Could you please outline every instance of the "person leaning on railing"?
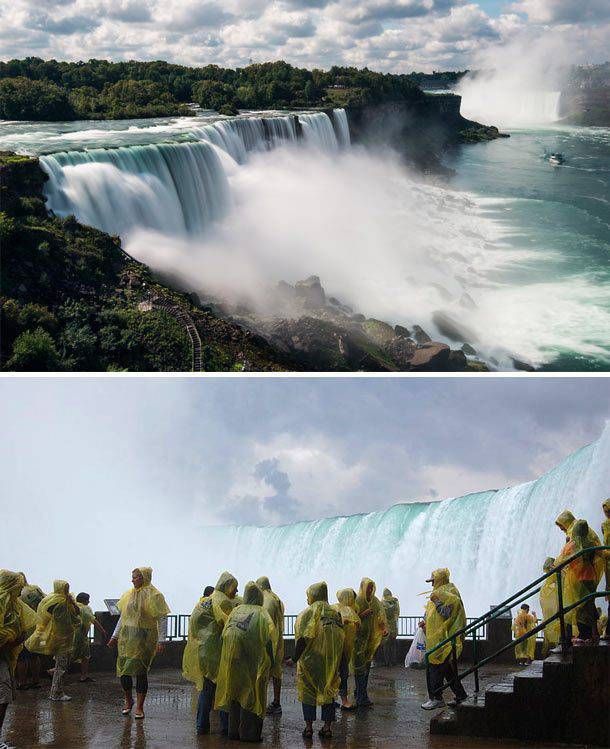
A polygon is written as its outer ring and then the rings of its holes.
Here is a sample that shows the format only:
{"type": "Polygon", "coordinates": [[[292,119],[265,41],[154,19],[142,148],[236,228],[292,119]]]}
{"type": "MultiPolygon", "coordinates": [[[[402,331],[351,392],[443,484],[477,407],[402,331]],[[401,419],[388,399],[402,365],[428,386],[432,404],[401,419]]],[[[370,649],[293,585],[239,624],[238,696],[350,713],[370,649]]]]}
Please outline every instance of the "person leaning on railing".
{"type": "MultiPolygon", "coordinates": [[[[557,580],[556,575],[551,575],[545,579],[541,587],[539,595],[543,620],[546,620],[558,612],[558,601],[557,580]]],[[[545,626],[544,633],[544,641],[542,651],[542,658],[546,657],[552,648],[556,647],[560,640],[561,634],[560,621],[557,619],[545,626]]],[[[543,566],[543,572],[548,573],[554,568],[555,560],[553,557],[547,557],[543,566]]]]}
{"type": "MultiPolygon", "coordinates": [[[[563,584],[564,588],[564,605],[569,606],[576,603],[587,595],[596,591],[604,571],[604,553],[599,551],[592,551],[575,559],[564,567],[563,584]]],[[[597,639],[597,622],[598,616],[595,600],[591,598],[566,614],[566,621],[578,627],[579,636],[572,641],[574,645],[593,644],[597,639]]],[[[578,552],[601,545],[599,538],[585,520],[580,519],[574,522],[570,530],[570,538],[555,562],[556,567],[578,552]]]]}
{"type": "MultiPolygon", "coordinates": [[[[603,502],[602,506],[605,517],[605,519],[602,524],[603,542],[605,546],[610,546],[610,497],[603,502]]],[[[605,555],[605,576],[606,590],[610,590],[610,551],[606,550],[605,555]]],[[[603,635],[605,640],[610,640],[610,595],[606,599],[608,606],[608,614],[606,618],[606,622],[603,635]]]]}
{"type": "MultiPolygon", "coordinates": [[[[433,588],[426,607],[425,618],[426,643],[428,651],[434,650],[428,657],[428,671],[429,700],[422,704],[422,708],[428,710],[439,708],[445,705],[442,695],[444,682],[449,685],[455,696],[454,705],[468,698],[459,678],[453,659],[452,646],[450,641],[436,650],[433,649],[442,642],[466,626],[466,616],[461,596],[456,586],[449,582],[450,574],[448,569],[442,568],[434,571],[426,582],[432,582],[433,588]]],[[[463,644],[463,637],[459,636],[455,640],[456,660],[461,655],[463,644]]]]}

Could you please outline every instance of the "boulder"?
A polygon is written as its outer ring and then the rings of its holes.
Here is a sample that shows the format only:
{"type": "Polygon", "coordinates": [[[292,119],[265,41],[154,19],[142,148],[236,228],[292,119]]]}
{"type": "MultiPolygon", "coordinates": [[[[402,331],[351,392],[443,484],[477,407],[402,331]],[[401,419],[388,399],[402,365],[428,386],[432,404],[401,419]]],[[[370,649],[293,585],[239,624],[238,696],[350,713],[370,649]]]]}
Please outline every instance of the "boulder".
{"type": "Polygon", "coordinates": [[[296,283],[294,288],[296,297],[300,299],[305,307],[312,309],[324,307],[326,303],[326,296],[321,284],[318,276],[311,276],[306,279],[296,283]]]}
{"type": "Polygon", "coordinates": [[[396,364],[400,370],[407,371],[411,368],[411,362],[417,348],[415,342],[409,338],[396,337],[383,348],[388,355],[396,364]]]}
{"type": "Polygon", "coordinates": [[[475,356],[477,353],[475,349],[469,344],[465,343],[461,346],[461,350],[467,355],[471,356],[475,356]]]}
{"type": "Polygon", "coordinates": [[[366,335],[377,345],[383,347],[395,339],[396,335],[392,326],[387,323],[376,319],[371,318],[366,320],[362,324],[362,328],[366,335]]]}
{"type": "Polygon", "coordinates": [[[424,344],[428,343],[432,341],[431,337],[418,325],[413,325],[413,336],[415,340],[418,344],[424,344]]]}
{"type": "Polygon", "coordinates": [[[462,350],[452,350],[450,351],[448,368],[452,371],[466,371],[468,364],[468,360],[465,354],[462,350]]]}
{"type": "Polygon", "coordinates": [[[394,329],[395,335],[401,338],[411,338],[411,334],[409,330],[405,327],[400,325],[395,325],[394,329]]]}
{"type": "Polygon", "coordinates": [[[413,371],[446,371],[448,368],[450,353],[450,348],[445,344],[437,342],[430,342],[417,347],[410,361],[410,369],[413,371]]]}
{"type": "Polygon", "coordinates": [[[515,369],[519,371],[524,371],[531,372],[536,371],[534,367],[530,364],[522,361],[513,357],[511,357],[512,362],[515,369]]]}
{"type": "Polygon", "coordinates": [[[433,314],[433,321],[441,334],[447,338],[454,341],[459,342],[473,343],[479,341],[475,332],[454,319],[445,312],[438,311],[433,314]]]}

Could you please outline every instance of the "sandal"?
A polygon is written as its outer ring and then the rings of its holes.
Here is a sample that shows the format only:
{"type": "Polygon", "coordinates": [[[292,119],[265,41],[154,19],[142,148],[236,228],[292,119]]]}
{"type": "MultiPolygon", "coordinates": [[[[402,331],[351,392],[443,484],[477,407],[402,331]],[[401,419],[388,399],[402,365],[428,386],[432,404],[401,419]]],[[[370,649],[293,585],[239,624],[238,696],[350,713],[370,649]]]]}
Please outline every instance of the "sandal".
{"type": "Polygon", "coordinates": [[[129,715],[130,714],[133,707],[133,703],[132,705],[128,707],[126,706],[122,709],[121,714],[125,716],[129,715]]]}
{"type": "Polygon", "coordinates": [[[144,719],[145,715],[143,712],[139,713],[136,712],[134,715],[134,718],[138,720],[144,719]]]}

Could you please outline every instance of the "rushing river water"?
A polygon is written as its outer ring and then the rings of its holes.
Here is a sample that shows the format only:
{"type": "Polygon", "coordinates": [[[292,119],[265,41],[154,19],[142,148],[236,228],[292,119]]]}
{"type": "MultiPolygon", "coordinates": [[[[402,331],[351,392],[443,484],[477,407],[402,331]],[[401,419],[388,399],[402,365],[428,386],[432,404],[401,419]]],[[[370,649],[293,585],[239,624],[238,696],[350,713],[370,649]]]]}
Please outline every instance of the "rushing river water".
{"type": "Polygon", "coordinates": [[[128,252],[159,270],[181,279],[185,288],[265,300],[265,286],[281,280],[294,281],[314,273],[320,275],[327,290],[366,314],[395,322],[423,325],[435,338],[443,338],[434,321],[439,310],[458,322],[480,354],[501,368],[511,369],[513,356],[548,369],[610,369],[610,129],[594,128],[512,129],[510,138],[460,148],[447,157],[456,174],[447,187],[426,183],[407,173],[390,153],[369,153],[350,145],[348,122],[342,109],[328,116],[323,113],[263,113],[229,120],[204,111],[195,118],[69,123],[0,123],[0,148],[41,155],[50,179],[47,189],[50,207],[61,216],[73,213],[82,221],[121,235],[128,252]],[[566,165],[553,168],[543,156],[549,151],[562,151],[566,165]]]}

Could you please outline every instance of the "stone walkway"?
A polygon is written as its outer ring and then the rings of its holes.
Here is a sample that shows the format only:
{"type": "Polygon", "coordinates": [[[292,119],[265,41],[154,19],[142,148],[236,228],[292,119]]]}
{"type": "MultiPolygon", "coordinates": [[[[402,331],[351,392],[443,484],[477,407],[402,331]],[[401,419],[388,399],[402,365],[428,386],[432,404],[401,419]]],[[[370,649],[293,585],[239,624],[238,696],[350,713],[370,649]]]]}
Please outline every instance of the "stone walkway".
{"type": "MultiPolygon", "coordinates": [[[[153,670],[150,675],[150,690],[146,705],[146,720],[139,721],[121,716],[121,693],[118,681],[109,674],[94,674],[96,681],[91,684],[78,684],[72,675],[66,683],[66,692],[74,698],[69,703],[51,703],[48,699],[48,681],[41,690],[19,692],[17,702],[10,706],[5,726],[5,740],[21,749],[44,746],[65,748],[114,747],[141,749],[202,747],[236,747],[245,745],[224,738],[218,734],[218,724],[214,720],[212,736],[196,737],[194,725],[196,702],[194,690],[182,678],[177,670],[153,670]]],[[[265,719],[262,745],[282,748],[316,746],[433,749],[518,747],[515,743],[429,735],[430,714],[420,709],[420,704],[426,698],[424,672],[379,668],[372,671],[370,694],[376,706],[361,713],[339,714],[332,741],[321,741],[315,732],[313,741],[306,742],[301,735],[303,724],[300,706],[296,700],[293,668],[286,668],[283,695],[283,716],[265,719]]],[[[481,682],[494,681],[509,669],[499,667],[488,670],[481,682]]]]}

